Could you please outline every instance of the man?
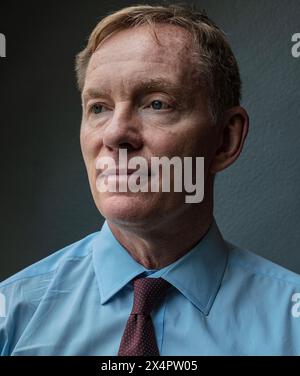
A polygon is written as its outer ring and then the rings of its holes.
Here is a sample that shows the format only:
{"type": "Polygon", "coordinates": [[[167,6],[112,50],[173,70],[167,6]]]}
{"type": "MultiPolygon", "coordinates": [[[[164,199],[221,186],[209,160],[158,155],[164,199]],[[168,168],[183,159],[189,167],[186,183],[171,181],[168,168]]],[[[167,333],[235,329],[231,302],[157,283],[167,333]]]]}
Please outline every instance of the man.
{"type": "Polygon", "coordinates": [[[248,251],[242,250],[223,239],[213,216],[213,187],[215,174],[230,166],[240,155],[248,130],[248,115],[240,105],[240,78],[237,63],[223,33],[204,14],[175,6],[137,6],[123,9],[103,19],[92,32],[87,47],[78,55],[76,64],[79,87],[82,95],[81,147],[95,204],[106,220],[101,230],[59,251],[8,279],[0,285],[0,291],[6,299],[6,315],[0,319],[0,347],[2,355],[207,355],[300,354],[300,321],[297,308],[300,285],[300,277],[248,251]],[[188,189],[177,190],[173,187],[180,175],[171,173],[169,193],[161,188],[165,169],[158,170],[158,190],[129,190],[129,181],[149,189],[153,179],[153,157],[171,161],[173,157],[192,162],[192,182],[198,182],[199,173],[203,179],[204,194],[201,200],[187,200],[188,189]],[[124,168],[121,160],[123,155],[129,164],[138,156],[147,163],[139,176],[137,168],[124,168]],[[198,157],[204,158],[204,168],[196,163],[198,157]],[[109,165],[115,161],[115,169],[109,165]]]}

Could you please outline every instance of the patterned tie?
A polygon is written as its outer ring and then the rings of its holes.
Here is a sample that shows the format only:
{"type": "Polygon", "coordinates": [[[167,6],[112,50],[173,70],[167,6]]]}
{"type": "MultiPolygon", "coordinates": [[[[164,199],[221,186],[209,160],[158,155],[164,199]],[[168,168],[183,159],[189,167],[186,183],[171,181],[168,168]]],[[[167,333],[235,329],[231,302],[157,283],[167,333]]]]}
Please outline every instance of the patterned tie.
{"type": "Polygon", "coordinates": [[[159,351],[157,346],[153,324],[150,314],[154,308],[164,296],[167,290],[171,285],[165,280],[161,278],[139,278],[134,280],[134,300],[133,307],[125,328],[120,345],[118,355],[123,356],[150,356],[159,355],[159,351]]]}

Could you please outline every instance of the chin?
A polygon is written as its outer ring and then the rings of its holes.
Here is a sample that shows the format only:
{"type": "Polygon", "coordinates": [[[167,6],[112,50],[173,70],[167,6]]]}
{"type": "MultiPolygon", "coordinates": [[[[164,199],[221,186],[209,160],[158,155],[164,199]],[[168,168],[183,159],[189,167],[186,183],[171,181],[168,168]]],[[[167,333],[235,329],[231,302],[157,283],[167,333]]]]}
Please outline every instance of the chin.
{"type": "Polygon", "coordinates": [[[101,194],[102,198],[97,197],[96,204],[98,209],[104,218],[113,223],[126,224],[141,224],[145,223],[150,220],[153,221],[155,215],[158,216],[158,206],[154,204],[151,200],[147,199],[143,194],[139,196],[135,194],[115,193],[115,194],[109,193],[111,194],[101,194]]]}

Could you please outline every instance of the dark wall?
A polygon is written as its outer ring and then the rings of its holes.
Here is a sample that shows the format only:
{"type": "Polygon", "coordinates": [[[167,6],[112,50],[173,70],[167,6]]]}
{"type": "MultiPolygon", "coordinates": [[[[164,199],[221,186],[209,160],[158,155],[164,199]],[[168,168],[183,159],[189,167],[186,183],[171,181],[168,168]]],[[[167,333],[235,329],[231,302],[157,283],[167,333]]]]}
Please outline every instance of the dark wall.
{"type": "MultiPolygon", "coordinates": [[[[44,2],[37,6],[35,2],[2,2],[0,6],[0,33],[5,34],[7,42],[7,57],[0,60],[1,179],[1,234],[0,281],[30,264],[100,228],[103,220],[93,204],[80,151],[79,132],[81,113],[79,94],[76,89],[73,68],[75,54],[83,48],[87,37],[99,18],[108,12],[136,2],[125,1],[85,1],[77,2],[67,0],[44,2]]],[[[291,55],[291,38],[294,33],[300,33],[300,2],[296,0],[205,0],[193,3],[207,10],[209,16],[215,20],[227,33],[240,65],[244,86],[243,105],[248,109],[251,120],[251,129],[244,152],[239,161],[227,171],[219,175],[216,182],[216,218],[226,238],[258,253],[299,273],[300,269],[299,236],[300,214],[300,173],[300,93],[300,60],[291,55]]]]}

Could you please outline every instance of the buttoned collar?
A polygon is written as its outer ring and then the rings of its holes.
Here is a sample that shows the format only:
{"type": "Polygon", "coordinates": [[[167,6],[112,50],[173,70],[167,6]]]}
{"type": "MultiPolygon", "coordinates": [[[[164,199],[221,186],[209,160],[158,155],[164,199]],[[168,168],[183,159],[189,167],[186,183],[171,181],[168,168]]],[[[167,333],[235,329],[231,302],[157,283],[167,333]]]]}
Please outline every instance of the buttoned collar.
{"type": "MultiPolygon", "coordinates": [[[[176,288],[192,303],[207,316],[219,289],[227,263],[228,250],[225,242],[214,220],[207,232],[198,244],[189,251],[189,252],[173,263],[155,272],[150,276],[154,278],[162,277],[170,283],[176,288]]],[[[104,304],[135,277],[147,271],[145,267],[138,263],[117,240],[112,233],[106,221],[105,221],[101,230],[96,236],[93,243],[93,260],[97,281],[99,285],[101,304],[104,304]]]]}

